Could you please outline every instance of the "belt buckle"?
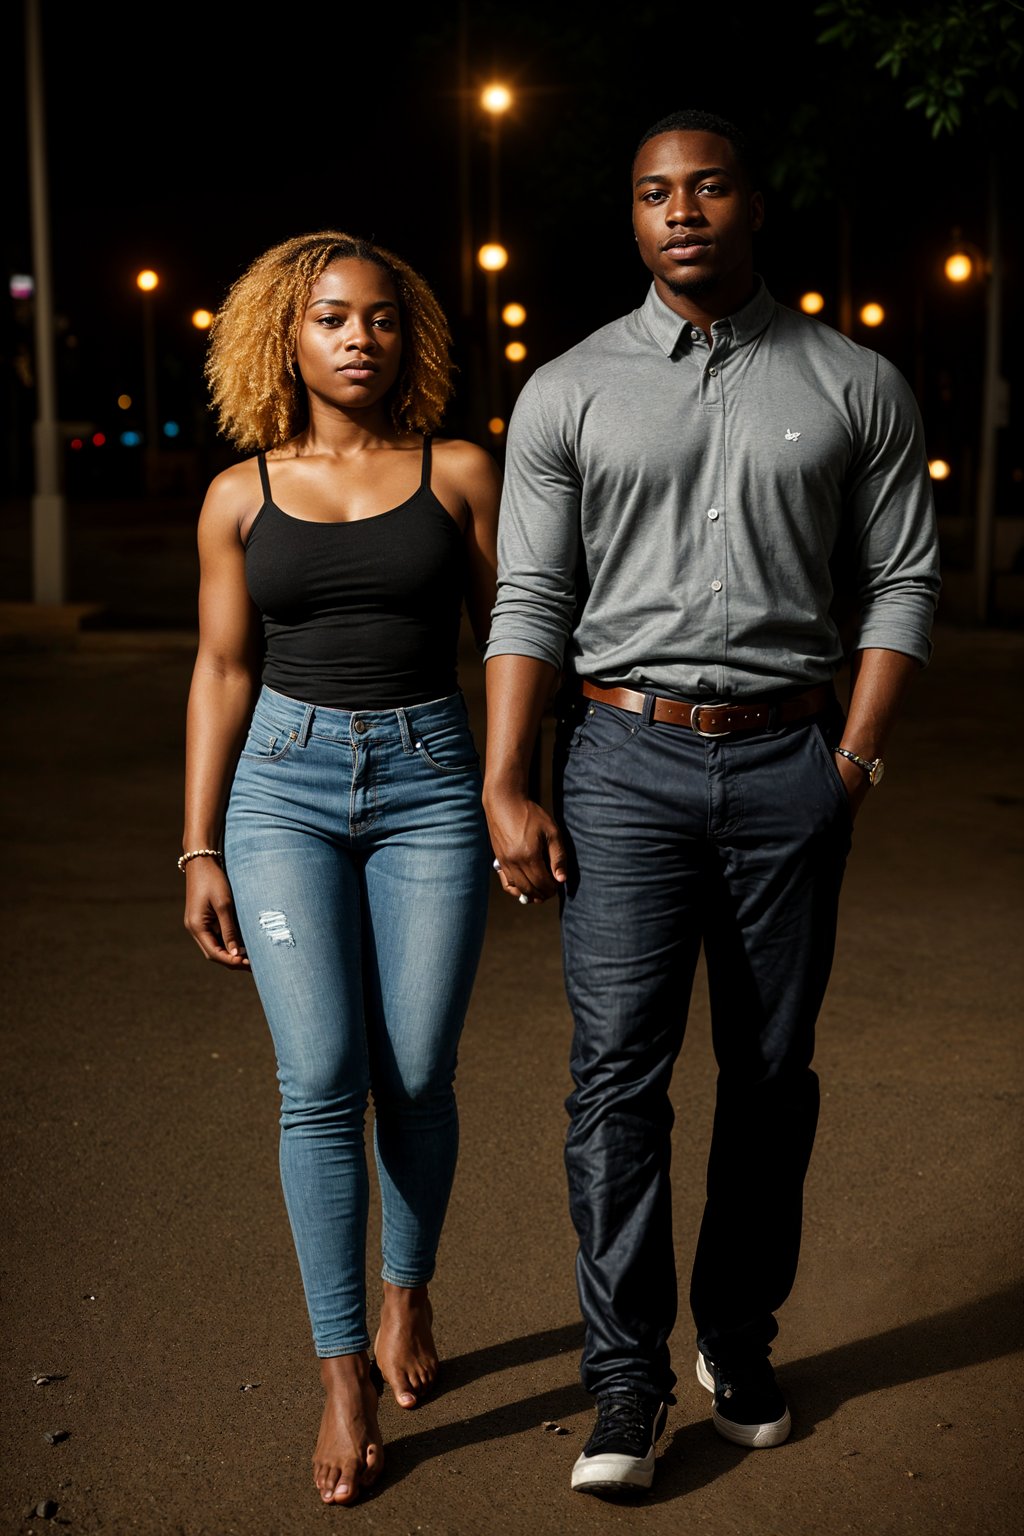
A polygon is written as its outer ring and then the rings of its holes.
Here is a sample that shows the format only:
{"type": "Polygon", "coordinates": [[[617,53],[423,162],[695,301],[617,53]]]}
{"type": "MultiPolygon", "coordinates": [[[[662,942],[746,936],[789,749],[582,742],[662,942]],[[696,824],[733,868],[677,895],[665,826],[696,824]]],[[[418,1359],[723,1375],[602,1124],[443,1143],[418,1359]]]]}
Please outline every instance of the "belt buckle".
{"type": "Polygon", "coordinates": [[[728,729],[716,732],[702,729],[698,719],[700,712],[703,708],[713,708],[714,706],[695,704],[691,709],[689,724],[694,733],[705,738],[714,739],[726,736],[732,733],[728,729]]]}

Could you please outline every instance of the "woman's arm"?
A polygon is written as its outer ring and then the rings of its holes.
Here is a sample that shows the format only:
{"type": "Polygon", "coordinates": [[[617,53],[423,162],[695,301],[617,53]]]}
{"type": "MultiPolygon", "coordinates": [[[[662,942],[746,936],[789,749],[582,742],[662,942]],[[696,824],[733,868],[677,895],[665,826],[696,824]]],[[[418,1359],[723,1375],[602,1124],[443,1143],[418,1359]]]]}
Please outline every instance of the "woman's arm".
{"type": "Polygon", "coordinates": [[[467,441],[447,441],[438,444],[437,467],[439,471],[435,492],[450,511],[457,506],[462,514],[457,518],[463,528],[468,566],[466,601],[467,614],[478,646],[482,648],[489,634],[491,614],[496,596],[497,526],[501,484],[500,469],[491,455],[478,446],[467,441]]]}
{"type": "MultiPolygon", "coordinates": [[[[247,592],[240,526],[247,512],[259,503],[259,489],[252,484],[256,469],[245,463],[222,473],[211,484],[199,518],[198,541],[200,569],[199,610],[199,642],[187,706],[183,850],[223,848],[224,815],[233,774],[258,689],[260,660],[259,616],[247,592]]],[[[218,861],[207,856],[189,860],[184,869],[186,884],[185,925],[207,958],[237,970],[248,966],[226,876],[218,861]]]]}

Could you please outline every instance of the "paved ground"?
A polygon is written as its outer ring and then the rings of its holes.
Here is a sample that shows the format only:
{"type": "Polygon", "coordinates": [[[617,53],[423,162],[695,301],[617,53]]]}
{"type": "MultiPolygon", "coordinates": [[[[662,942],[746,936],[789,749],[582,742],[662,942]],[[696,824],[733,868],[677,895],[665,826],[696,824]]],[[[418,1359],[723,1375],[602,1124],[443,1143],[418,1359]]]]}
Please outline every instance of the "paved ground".
{"type": "MultiPolygon", "coordinates": [[[[187,630],[98,630],[60,637],[9,605],[0,615],[7,741],[2,802],[5,1031],[2,1083],[4,1202],[0,1530],[183,1536],[294,1536],[331,1530],[406,1536],[551,1536],[627,1532],[759,1536],[1019,1536],[1022,1479],[1022,800],[1022,632],[939,627],[933,664],[920,679],[888,755],[888,778],[858,822],[834,978],[819,1031],[824,1113],[810,1178],[804,1261],[775,1352],[796,1425],[784,1448],[745,1454],[717,1439],[692,1368],[691,1326],[684,1315],[673,1340],[680,1385],[650,1502],[628,1509],[569,1494],[568,1472],[592,1420],[577,1378],[579,1333],[561,1160],[569,1021],[561,987],[555,908],[523,910],[497,897],[461,1057],[462,1156],[434,1292],[445,1389],[412,1416],[384,1403],[387,1473],[376,1495],[349,1511],[318,1506],[307,1467],[320,1407],[304,1308],[277,1181],[274,1063],[251,983],[205,965],[181,926],[179,852],[183,712],[194,641],[187,630]],[[26,1514],[47,1498],[58,1505],[51,1524],[26,1514]]],[[[675,1207],[680,1273],[686,1274],[699,1215],[713,1082],[704,991],[699,988],[676,1078],[675,1207]]],[[[480,677],[468,661],[464,681],[479,725],[480,677]]]]}

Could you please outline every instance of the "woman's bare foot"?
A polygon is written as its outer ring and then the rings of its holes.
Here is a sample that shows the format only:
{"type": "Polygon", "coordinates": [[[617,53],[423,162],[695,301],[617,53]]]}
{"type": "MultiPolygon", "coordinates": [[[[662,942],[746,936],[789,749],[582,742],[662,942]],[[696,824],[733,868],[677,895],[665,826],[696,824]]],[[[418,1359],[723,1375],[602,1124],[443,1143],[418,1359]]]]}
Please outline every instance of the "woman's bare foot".
{"type": "Polygon", "coordinates": [[[312,1459],[314,1482],[324,1503],[351,1504],[376,1481],[383,1467],[384,1455],[377,1414],[379,1393],[367,1353],[361,1353],[321,1359],[321,1378],[326,1397],[317,1445],[312,1459]]]}
{"type": "Polygon", "coordinates": [[[374,1355],[398,1405],[411,1410],[428,1395],[436,1380],[439,1364],[432,1331],[432,1309],[426,1285],[413,1288],[404,1288],[385,1283],[380,1325],[374,1345],[374,1355]]]}

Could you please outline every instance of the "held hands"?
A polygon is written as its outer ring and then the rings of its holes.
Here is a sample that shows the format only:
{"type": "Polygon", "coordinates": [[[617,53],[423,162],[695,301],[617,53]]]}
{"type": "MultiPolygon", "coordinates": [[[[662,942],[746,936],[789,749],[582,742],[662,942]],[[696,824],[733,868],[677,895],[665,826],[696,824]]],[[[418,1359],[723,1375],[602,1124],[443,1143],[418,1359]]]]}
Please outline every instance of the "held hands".
{"type": "Polygon", "coordinates": [[[208,960],[214,961],[234,970],[249,970],[250,966],[237,922],[229,883],[225,874],[214,858],[194,858],[185,865],[186,893],[184,924],[208,960]]]}
{"type": "Polygon", "coordinates": [[[494,865],[504,891],[524,905],[542,902],[556,893],[567,880],[568,859],[558,827],[543,808],[523,794],[505,794],[489,797],[486,810],[492,846],[495,854],[494,865]]]}

